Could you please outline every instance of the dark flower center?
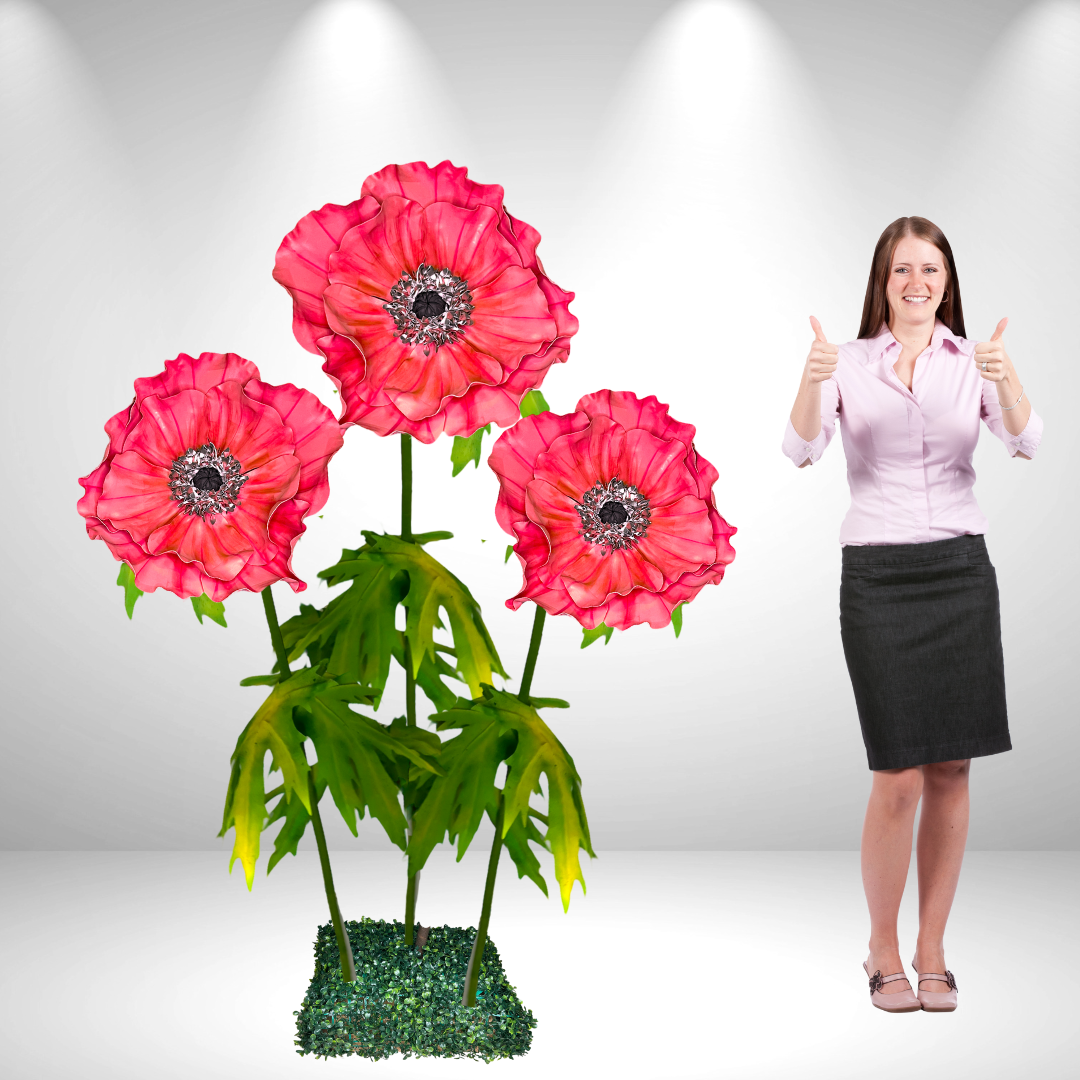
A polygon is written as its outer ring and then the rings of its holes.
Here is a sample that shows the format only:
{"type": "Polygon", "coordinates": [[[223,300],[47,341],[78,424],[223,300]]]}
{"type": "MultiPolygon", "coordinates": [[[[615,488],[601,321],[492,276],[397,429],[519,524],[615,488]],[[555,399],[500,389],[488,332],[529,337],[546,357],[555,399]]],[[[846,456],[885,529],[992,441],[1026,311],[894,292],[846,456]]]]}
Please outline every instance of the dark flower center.
{"type": "Polygon", "coordinates": [[[436,349],[459,340],[472,323],[473,299],[465,280],[455,275],[446,267],[440,269],[421,263],[414,274],[403,270],[399,279],[391,288],[384,309],[392,318],[395,328],[394,336],[405,345],[421,345],[425,356],[430,355],[432,345],[436,349]]]}
{"type": "Polygon", "coordinates": [[[650,502],[634,485],[628,485],[615,477],[607,484],[599,483],[584,493],[577,507],[582,526],[579,535],[586,541],[606,549],[608,554],[615,550],[626,550],[646,536],[651,520],[650,502]]]}
{"type": "Polygon", "coordinates": [[[626,522],[629,516],[628,512],[622,503],[615,501],[608,501],[600,509],[598,514],[600,522],[607,525],[615,524],[620,525],[626,522]]]}
{"type": "Polygon", "coordinates": [[[191,483],[194,488],[202,492],[217,492],[222,486],[224,482],[222,475],[216,468],[205,466],[199,469],[192,478],[191,483]]]}
{"type": "Polygon", "coordinates": [[[436,291],[424,291],[419,294],[412,303],[412,312],[419,318],[434,318],[442,315],[448,306],[446,302],[436,291]]]}
{"type": "Polygon", "coordinates": [[[215,525],[217,515],[232,513],[239,504],[240,491],[247,478],[240,463],[230,452],[228,447],[219,451],[214,444],[209,442],[198,447],[190,448],[172,462],[168,483],[172,499],[180,503],[183,513],[199,516],[215,525]]]}

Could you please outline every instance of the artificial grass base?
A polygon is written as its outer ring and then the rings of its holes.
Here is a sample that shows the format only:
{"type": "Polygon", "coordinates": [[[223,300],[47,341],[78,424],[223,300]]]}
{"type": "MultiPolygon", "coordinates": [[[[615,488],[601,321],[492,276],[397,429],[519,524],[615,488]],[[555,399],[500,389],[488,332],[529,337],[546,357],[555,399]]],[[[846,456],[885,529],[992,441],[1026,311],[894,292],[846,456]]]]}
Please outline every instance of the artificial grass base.
{"type": "Polygon", "coordinates": [[[474,1008],[464,1008],[460,1002],[476,928],[432,927],[422,953],[404,944],[404,923],[363,918],[345,923],[355,962],[356,982],[343,981],[336,937],[331,923],[320,926],[315,944],[316,969],[297,1019],[297,1053],[328,1057],[354,1054],[376,1060],[401,1053],[405,1056],[467,1057],[487,1062],[522,1055],[529,1050],[536,1021],[507,982],[498,953],[490,938],[485,945],[474,1008]]]}

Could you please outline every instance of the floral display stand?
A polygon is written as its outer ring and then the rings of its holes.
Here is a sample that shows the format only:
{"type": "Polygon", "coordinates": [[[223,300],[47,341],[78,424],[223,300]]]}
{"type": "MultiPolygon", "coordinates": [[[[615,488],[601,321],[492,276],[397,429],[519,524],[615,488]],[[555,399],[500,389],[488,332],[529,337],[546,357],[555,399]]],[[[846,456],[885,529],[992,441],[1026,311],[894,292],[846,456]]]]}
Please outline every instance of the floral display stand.
{"type": "Polygon", "coordinates": [[[293,336],[320,357],[342,403],[339,418],[306,389],[263,382],[255,363],[231,353],[180,354],[157,375],[135,380],[135,399],[105,424],[109,442],[100,466],[84,478],[78,507],[90,537],[104,540],[117,560],[129,618],[144,593],[163,589],[191,602],[196,615],[226,625],[224,601],[239,591],[260,593],[274,657],[269,672],[244,678],[241,685],[266,687],[266,697],[236,740],[220,835],[235,832],[231,866],[239,858],[251,890],[264,830],[279,823],[266,873],[296,848],[311,823],[331,920],[317,931],[315,974],[296,1020],[299,1054],[509,1058],[528,1052],[536,1021],[517,998],[487,933],[501,851],[547,895],[538,851],[550,853],[565,911],[575,880],[585,885],[578,852],[594,857],[577,767],[544,716],[568,703],[531,692],[547,614],[569,614],[583,627],[582,648],[638,624],[681,631],[683,607],[708,584],[719,584],[735,554],[712,494],[718,471],[694,447],[695,427],[675,420],[656,398],[605,389],[583,397],[570,413],[553,412],[538,389],[553,365],[567,361],[578,320],[568,311],[573,295],[551,281],[536,254],[540,234],[505,210],[501,186],[476,184],[459,166],[390,165],[367,178],[356,201],[311,212],[281,241],[273,275],[293,298],[293,336]],[[451,533],[413,531],[413,449],[451,436],[450,473],[479,464],[492,425],[504,428],[486,459],[500,482],[495,514],[523,568],[523,585],[507,606],[535,605],[527,658],[515,692],[470,589],[428,550],[451,533]],[[279,623],[272,585],[306,590],[292,570],[292,554],[309,518],[329,501],[329,463],[351,427],[401,441],[400,532],[363,532],[319,578],[338,592],[321,607],[301,603],[298,615],[279,623]],[[355,837],[358,819],[370,813],[407,857],[402,921],[342,918],[319,806],[327,792],[355,837]],[[421,870],[435,846],[449,840],[463,858],[485,814],[495,828],[477,927],[421,927],[416,917],[421,870]],[[376,718],[394,664],[405,674],[403,710],[387,723],[376,718]],[[418,722],[418,691],[432,706],[429,729],[418,722]]]}

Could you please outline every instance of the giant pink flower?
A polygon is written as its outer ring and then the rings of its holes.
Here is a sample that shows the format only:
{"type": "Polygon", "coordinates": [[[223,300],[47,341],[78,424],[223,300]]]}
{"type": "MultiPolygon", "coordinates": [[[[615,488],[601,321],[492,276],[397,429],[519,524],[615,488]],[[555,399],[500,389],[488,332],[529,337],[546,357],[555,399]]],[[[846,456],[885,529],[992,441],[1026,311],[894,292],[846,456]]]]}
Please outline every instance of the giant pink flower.
{"type": "Polygon", "coordinates": [[[323,369],[338,385],[344,406],[341,423],[361,425],[383,436],[402,430],[429,444],[441,433],[467,436],[491,422],[504,427],[516,421],[521,396],[541,384],[550,365],[565,361],[578,323],[567,307],[573,296],[548,279],[536,254],[540,234],[504,210],[502,187],[469,181],[466,170],[445,161],[431,169],[423,162],[388,166],[364,180],[360,199],[345,206],[330,204],[305,216],[279,245],[273,277],[289,291],[294,301],[293,331],[302,346],[325,357],[323,369]]]}
{"type": "Polygon", "coordinates": [[[205,594],[217,602],[238,589],[257,591],[282,579],[298,592],[307,586],[292,573],[292,549],[304,529],[303,519],[322,508],[329,494],[327,462],[343,443],[342,430],[330,411],[312,393],[289,384],[277,386],[261,382],[256,365],[234,354],[203,353],[196,359],[184,354],[168,362],[160,375],[135,380],[135,400],[105,424],[110,441],[100,467],[79,481],[86,492],[77,505],[90,537],[104,539],[116,559],[130,564],[138,587],[146,592],[162,587],[184,598],[205,594]]]}
{"type": "Polygon", "coordinates": [[[736,532],[715,509],[712,488],[719,476],[715,468],[698,454],[693,444],[695,427],[674,421],[654,396],[639,400],[633,393],[604,390],[581,398],[574,413],[562,415],[546,412],[524,418],[499,437],[488,460],[501,485],[495,514],[502,528],[516,538],[514,549],[524,569],[524,588],[506,604],[513,609],[530,599],[552,614],[568,613],[590,630],[601,623],[620,630],[645,621],[655,628],[668,625],[675,606],[694,598],[707,583],[719,583],[735,554],[727,538],[736,532]]]}

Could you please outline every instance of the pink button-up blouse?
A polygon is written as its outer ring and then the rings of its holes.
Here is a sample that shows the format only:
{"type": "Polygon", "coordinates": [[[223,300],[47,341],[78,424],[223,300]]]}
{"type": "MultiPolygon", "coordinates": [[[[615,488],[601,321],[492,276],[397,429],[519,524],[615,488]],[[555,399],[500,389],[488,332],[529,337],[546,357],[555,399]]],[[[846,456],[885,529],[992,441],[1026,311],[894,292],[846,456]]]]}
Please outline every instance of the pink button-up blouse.
{"type": "Polygon", "coordinates": [[[1032,458],[1041,440],[1043,424],[1033,409],[1022,433],[1013,437],[1005,429],[994,383],[982,378],[972,358],[976,342],[956,336],[938,320],[928,348],[916,360],[910,392],[892,369],[902,348],[887,328],[874,338],[856,340],[840,346],[833,377],[821,384],[821,431],[813,441],[802,440],[788,419],[782,450],[797,466],[818,460],[832,438],[839,416],[852,502],[840,530],[841,545],[921,543],[987,531],[987,521],[973,495],[975,473],[971,463],[982,419],[1013,456],[1020,451],[1032,458]]]}

